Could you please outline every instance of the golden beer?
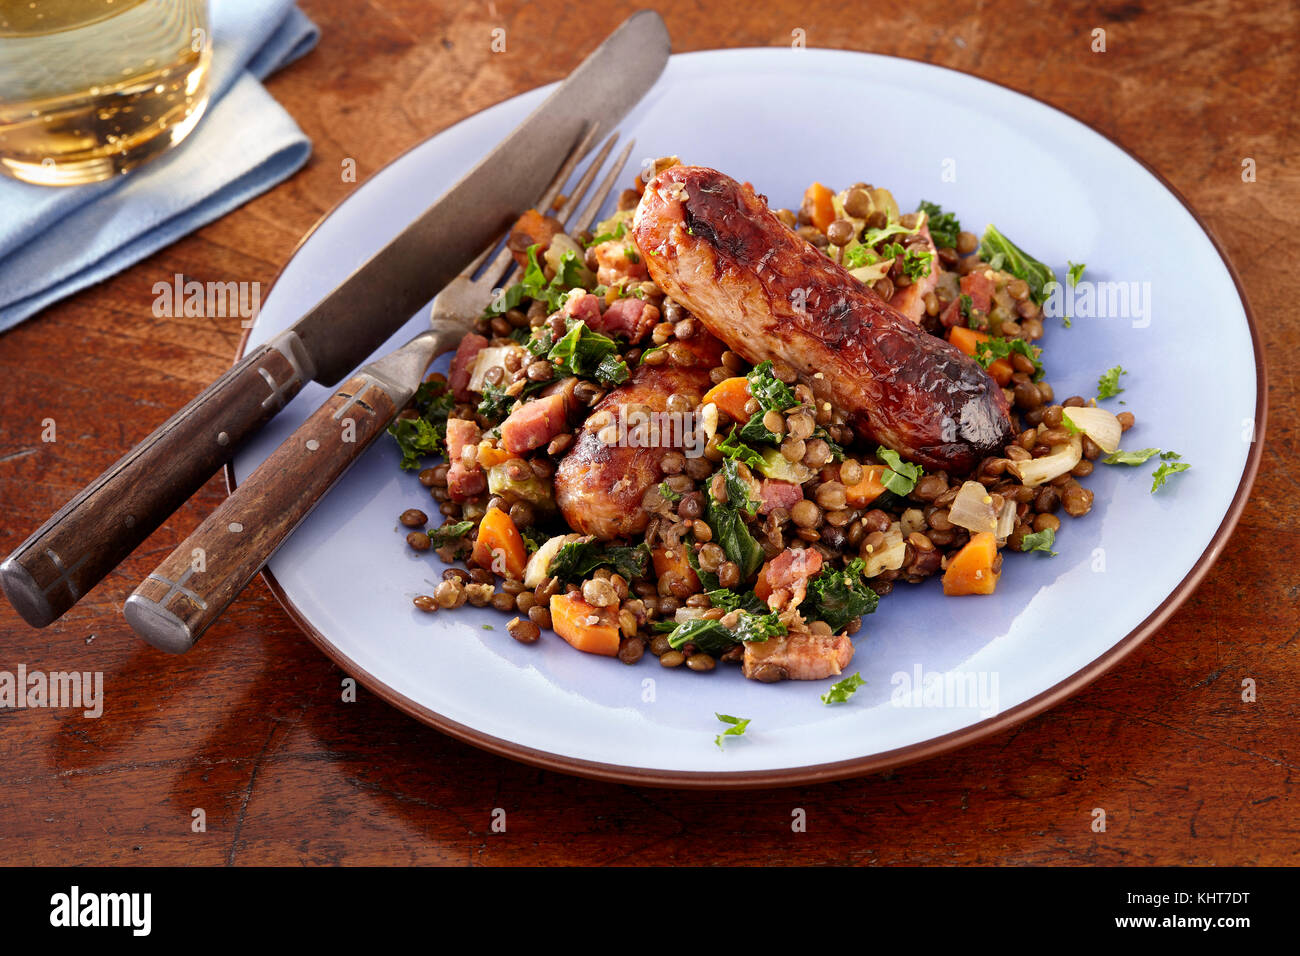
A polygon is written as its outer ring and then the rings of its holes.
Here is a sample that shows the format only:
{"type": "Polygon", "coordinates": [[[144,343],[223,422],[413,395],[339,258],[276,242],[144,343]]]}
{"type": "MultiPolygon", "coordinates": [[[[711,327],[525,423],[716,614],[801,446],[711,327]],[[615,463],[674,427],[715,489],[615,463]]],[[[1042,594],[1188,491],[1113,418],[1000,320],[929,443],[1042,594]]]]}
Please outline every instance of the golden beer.
{"type": "Polygon", "coordinates": [[[0,172],[28,182],[49,185],[72,185],[105,179],[129,170],[184,139],[198,122],[207,103],[210,50],[205,0],[0,0],[0,172]]]}

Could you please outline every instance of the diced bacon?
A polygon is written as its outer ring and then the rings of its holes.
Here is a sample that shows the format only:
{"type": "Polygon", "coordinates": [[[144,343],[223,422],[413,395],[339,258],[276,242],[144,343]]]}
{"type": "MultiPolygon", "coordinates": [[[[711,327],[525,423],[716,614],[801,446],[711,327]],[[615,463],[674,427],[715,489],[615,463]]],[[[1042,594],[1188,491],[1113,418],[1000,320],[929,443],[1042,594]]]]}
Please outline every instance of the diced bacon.
{"type": "Polygon", "coordinates": [[[847,635],[817,635],[801,632],[784,637],[746,644],[743,661],[743,672],[746,677],[767,680],[783,679],[802,680],[818,680],[841,674],[851,661],[854,651],[852,643],[847,635]]]}
{"type": "Polygon", "coordinates": [[[626,281],[641,281],[649,277],[642,257],[630,239],[618,239],[598,244],[591,249],[597,265],[597,280],[601,285],[611,286],[626,281]]]}
{"type": "Polygon", "coordinates": [[[765,515],[778,508],[784,509],[788,512],[797,502],[803,499],[802,487],[796,483],[771,479],[763,479],[759,493],[760,500],[759,513],[765,515]]]}
{"type": "Polygon", "coordinates": [[[456,459],[448,469],[447,480],[448,494],[451,499],[459,502],[467,500],[481,494],[486,488],[486,476],[482,469],[476,465],[472,467],[466,467],[462,461],[456,459]]]}
{"type": "Polygon", "coordinates": [[[588,327],[594,329],[601,319],[600,304],[600,299],[592,293],[585,293],[566,301],[560,312],[563,317],[584,321],[588,327]]]}
{"type": "Polygon", "coordinates": [[[620,335],[632,343],[640,342],[649,333],[658,320],[659,314],[656,308],[647,306],[645,301],[636,297],[627,297],[614,300],[599,318],[597,324],[592,327],[608,335],[620,335]]]}
{"type": "Polygon", "coordinates": [[[446,440],[448,451],[448,462],[454,462],[460,460],[464,447],[473,444],[477,444],[481,435],[478,425],[472,421],[460,419],[448,419],[446,427],[446,440]]]}
{"type": "Polygon", "coordinates": [[[546,387],[541,394],[544,398],[558,394],[563,396],[566,406],[566,412],[571,413],[577,410],[581,405],[575,394],[575,388],[579,380],[575,377],[569,376],[546,387]]]}
{"type": "Polygon", "coordinates": [[[806,595],[807,581],[821,570],[822,556],[815,548],[788,549],[766,563],[760,571],[755,586],[755,594],[771,607],[797,607],[806,595]]]}
{"type": "Polygon", "coordinates": [[[501,444],[509,452],[515,455],[523,455],[546,444],[567,428],[567,403],[564,394],[557,393],[525,403],[509,415],[501,426],[501,444]]]}
{"type": "Polygon", "coordinates": [[[468,388],[470,378],[478,353],[490,343],[485,337],[474,333],[468,333],[461,341],[451,362],[449,374],[449,385],[457,401],[464,402],[470,401],[472,396],[468,388]]]}
{"type": "Polygon", "coordinates": [[[922,226],[919,234],[924,237],[927,249],[931,255],[928,273],[907,286],[898,289],[890,299],[890,303],[914,322],[919,323],[925,313],[924,296],[937,287],[940,271],[940,264],[936,248],[927,226],[922,226]]]}
{"type": "Polygon", "coordinates": [[[946,328],[951,328],[956,326],[965,324],[965,320],[960,311],[960,298],[953,300],[944,310],[940,316],[941,324],[946,328]]]}
{"type": "Polygon", "coordinates": [[[971,296],[973,308],[986,313],[991,309],[991,298],[994,288],[992,280],[983,272],[973,272],[962,277],[960,281],[961,294],[971,296]]]}

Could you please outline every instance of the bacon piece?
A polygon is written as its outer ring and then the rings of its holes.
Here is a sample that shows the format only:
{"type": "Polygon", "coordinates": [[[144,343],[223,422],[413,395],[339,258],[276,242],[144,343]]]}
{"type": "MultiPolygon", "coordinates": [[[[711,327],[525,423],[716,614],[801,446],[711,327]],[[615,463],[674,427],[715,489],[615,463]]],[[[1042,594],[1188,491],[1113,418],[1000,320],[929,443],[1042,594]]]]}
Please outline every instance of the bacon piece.
{"type": "Polygon", "coordinates": [[[815,635],[804,631],[783,637],[745,644],[743,666],[744,677],[766,681],[785,679],[800,680],[819,680],[841,674],[851,661],[854,651],[852,643],[847,635],[815,635]]]}
{"type": "Polygon", "coordinates": [[[558,392],[525,403],[509,415],[501,425],[501,444],[509,453],[521,456],[548,443],[567,428],[567,403],[565,394],[558,392]]]}
{"type": "Polygon", "coordinates": [[[478,353],[489,344],[488,339],[481,335],[470,333],[463,337],[451,361],[448,379],[450,388],[457,401],[468,402],[473,398],[468,386],[478,353]]]}
{"type": "Polygon", "coordinates": [[[755,595],[773,608],[797,607],[806,596],[807,582],[821,570],[823,561],[820,553],[812,548],[799,549],[788,549],[763,565],[755,584],[755,595]]]}
{"type": "Polygon", "coordinates": [[[460,460],[464,448],[468,445],[477,444],[481,436],[480,430],[476,422],[460,419],[448,419],[446,427],[446,441],[448,452],[447,461],[452,462],[460,460]]]}
{"type": "Polygon", "coordinates": [[[462,502],[481,494],[486,488],[486,476],[483,470],[478,466],[468,467],[460,460],[454,460],[449,468],[447,476],[448,496],[455,501],[462,502]]]}
{"type": "Polygon", "coordinates": [[[600,299],[592,293],[585,293],[567,300],[560,310],[560,315],[567,318],[584,321],[589,328],[597,329],[597,325],[601,320],[600,299]]]}
{"type": "Polygon", "coordinates": [[[926,251],[930,253],[929,271],[910,285],[897,289],[889,300],[890,304],[914,322],[919,323],[925,313],[924,296],[937,287],[940,271],[940,265],[936,247],[931,236],[927,225],[923,225],[918,234],[924,239],[926,251]]]}
{"type": "Polygon", "coordinates": [[[984,272],[974,272],[961,277],[960,284],[961,294],[972,296],[972,307],[986,313],[990,310],[992,303],[992,294],[995,288],[992,281],[984,272]]]}
{"type": "Polygon", "coordinates": [[[627,297],[615,300],[598,319],[593,328],[607,335],[620,335],[633,345],[646,337],[659,319],[659,312],[657,308],[650,306],[642,299],[635,297],[627,297]]]}
{"type": "Polygon", "coordinates": [[[759,493],[760,500],[759,513],[765,515],[778,508],[784,509],[788,512],[794,505],[804,497],[802,487],[797,483],[771,479],[763,479],[759,493]]]}

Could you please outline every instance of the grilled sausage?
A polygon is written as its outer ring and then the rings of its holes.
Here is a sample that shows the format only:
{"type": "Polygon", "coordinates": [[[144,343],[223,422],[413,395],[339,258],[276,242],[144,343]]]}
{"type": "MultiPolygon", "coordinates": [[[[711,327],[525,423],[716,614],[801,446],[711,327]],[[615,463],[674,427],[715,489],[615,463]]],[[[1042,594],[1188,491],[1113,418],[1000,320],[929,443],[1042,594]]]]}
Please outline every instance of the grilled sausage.
{"type": "Polygon", "coordinates": [[[634,217],[634,235],[652,277],[667,294],[685,306],[733,350],[749,361],[780,360],[806,378],[819,372],[830,382],[832,402],[848,413],[855,432],[890,447],[926,467],[965,474],[1009,440],[1011,428],[1005,395],[983,368],[950,344],[924,331],[785,226],[750,188],[710,168],[676,166],[664,170],[647,186],[634,217]]]}
{"type": "Polygon", "coordinates": [[[673,343],[668,350],[669,360],[661,365],[639,365],[627,383],[611,391],[595,408],[576,436],[573,447],[557,468],[554,480],[557,505],[571,529],[606,540],[633,535],[645,530],[649,517],[640,504],[647,489],[663,480],[662,459],[674,449],[688,453],[702,453],[702,437],[683,435],[697,424],[688,413],[676,414],[671,420],[659,419],[658,436],[650,436],[654,444],[646,446],[635,434],[642,412],[665,413],[670,395],[682,395],[694,409],[711,384],[709,371],[720,363],[722,345],[703,330],[687,340],[673,343]],[[689,359],[691,364],[679,363],[675,359],[689,359]]]}

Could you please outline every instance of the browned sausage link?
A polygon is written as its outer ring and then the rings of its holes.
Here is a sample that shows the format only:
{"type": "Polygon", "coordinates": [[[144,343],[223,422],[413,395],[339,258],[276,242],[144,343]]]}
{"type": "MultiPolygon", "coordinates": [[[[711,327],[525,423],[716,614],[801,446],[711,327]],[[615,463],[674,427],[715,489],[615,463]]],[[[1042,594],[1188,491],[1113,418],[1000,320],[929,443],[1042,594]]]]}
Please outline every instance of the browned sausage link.
{"type": "MultiPolygon", "coordinates": [[[[571,529],[606,540],[643,532],[650,518],[640,504],[649,487],[663,480],[662,458],[671,450],[692,451],[670,440],[695,423],[689,415],[681,416],[674,427],[662,418],[655,446],[634,448],[620,422],[636,427],[630,412],[639,409],[657,413],[668,411],[668,399],[675,394],[685,398],[693,410],[710,386],[709,371],[720,363],[722,345],[703,330],[688,340],[668,345],[669,360],[660,366],[641,365],[634,370],[629,382],[609,393],[594,409],[577,436],[572,449],[560,463],[554,478],[557,504],[571,529]],[[598,433],[607,427],[613,431],[602,438],[598,433]]],[[[695,442],[694,453],[703,451],[695,442]]]]}
{"type": "Polygon", "coordinates": [[[686,306],[730,348],[754,363],[767,359],[784,361],[805,378],[821,372],[831,385],[832,401],[849,415],[856,432],[891,447],[928,468],[966,473],[1009,440],[1011,427],[1005,395],[983,368],[950,344],[924,331],[781,223],[752,188],[709,168],[677,166],[665,170],[648,186],[636,211],[634,234],[653,280],[669,295],[686,306]]]}

